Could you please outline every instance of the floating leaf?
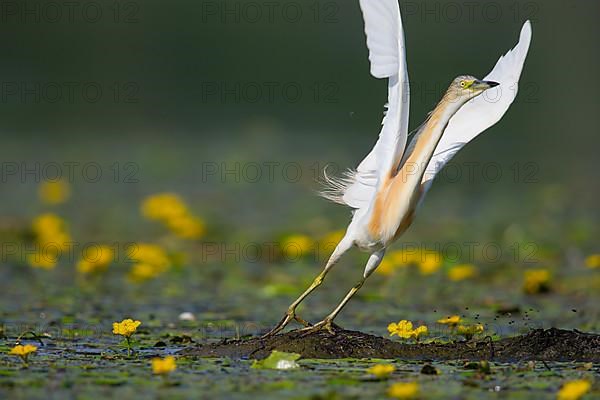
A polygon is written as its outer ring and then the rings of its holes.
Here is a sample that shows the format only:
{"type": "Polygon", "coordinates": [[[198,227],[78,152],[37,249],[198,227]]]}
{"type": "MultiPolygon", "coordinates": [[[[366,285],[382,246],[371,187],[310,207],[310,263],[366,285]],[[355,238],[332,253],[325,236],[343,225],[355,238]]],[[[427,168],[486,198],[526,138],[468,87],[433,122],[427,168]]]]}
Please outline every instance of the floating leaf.
{"type": "Polygon", "coordinates": [[[274,350],[269,356],[262,360],[255,360],[251,368],[264,369],[277,369],[282,370],[299,368],[299,364],[296,362],[302,355],[295,353],[290,353],[282,352],[274,350]]]}

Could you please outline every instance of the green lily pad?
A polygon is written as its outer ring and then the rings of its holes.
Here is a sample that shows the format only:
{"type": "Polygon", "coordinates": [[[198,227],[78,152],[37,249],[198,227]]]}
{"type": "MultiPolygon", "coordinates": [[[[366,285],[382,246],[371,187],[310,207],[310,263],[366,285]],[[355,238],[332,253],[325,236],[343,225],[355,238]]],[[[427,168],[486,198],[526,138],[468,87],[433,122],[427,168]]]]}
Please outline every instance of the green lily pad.
{"type": "Polygon", "coordinates": [[[299,368],[299,364],[296,362],[302,355],[295,353],[290,353],[282,352],[274,350],[269,356],[262,360],[257,360],[253,362],[252,368],[261,369],[275,369],[282,370],[299,368]]]}

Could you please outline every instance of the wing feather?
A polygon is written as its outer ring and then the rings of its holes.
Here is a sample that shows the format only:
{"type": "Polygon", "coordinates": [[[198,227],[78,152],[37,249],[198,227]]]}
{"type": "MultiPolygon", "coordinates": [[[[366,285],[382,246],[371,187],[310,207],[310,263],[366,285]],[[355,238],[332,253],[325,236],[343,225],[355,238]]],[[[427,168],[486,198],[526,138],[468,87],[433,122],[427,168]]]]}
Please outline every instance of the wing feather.
{"type": "Polygon", "coordinates": [[[444,166],[459,150],[485,130],[499,121],[506,112],[516,97],[518,90],[518,83],[531,41],[532,33],[530,21],[526,21],[523,26],[520,35],[519,43],[505,55],[500,57],[493,69],[484,79],[499,82],[499,86],[487,90],[482,94],[461,107],[459,111],[450,119],[449,123],[442,136],[426,169],[422,182],[427,190],[428,189],[436,175],[444,166]]]}
{"type": "Polygon", "coordinates": [[[391,169],[397,159],[401,157],[406,145],[408,130],[409,98],[409,85],[405,53],[405,41],[399,5],[397,0],[360,0],[360,5],[363,15],[372,75],[377,78],[388,78],[388,101],[378,140],[369,154],[364,158],[355,171],[351,172],[345,176],[346,182],[340,195],[336,201],[354,208],[363,208],[368,206],[374,196],[381,177],[391,169]]]}

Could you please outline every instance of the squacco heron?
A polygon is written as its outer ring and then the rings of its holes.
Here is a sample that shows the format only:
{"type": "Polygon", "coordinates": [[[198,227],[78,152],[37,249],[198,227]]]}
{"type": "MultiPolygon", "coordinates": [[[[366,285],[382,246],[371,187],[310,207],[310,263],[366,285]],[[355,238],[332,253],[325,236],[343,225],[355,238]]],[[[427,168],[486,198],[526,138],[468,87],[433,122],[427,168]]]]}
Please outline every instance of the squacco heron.
{"type": "Polygon", "coordinates": [[[518,83],[531,40],[532,33],[530,21],[526,21],[522,28],[518,44],[499,59],[490,73],[482,81],[466,74],[455,78],[440,101],[408,143],[409,88],[402,21],[397,0],[360,0],[364,23],[372,75],[377,78],[388,78],[388,103],[379,138],[371,151],[354,170],[350,170],[341,178],[330,178],[325,175],[328,188],[321,194],[328,199],[353,209],[352,221],[321,272],[312,283],[290,306],[281,320],[265,337],[277,334],[293,319],[305,325],[304,331],[311,332],[324,328],[333,333],[332,322],[373,271],[379,266],[389,245],[399,238],[413,222],[417,210],[437,173],[463,146],[501,119],[517,95],[518,83]],[[342,300],[323,320],[312,326],[296,315],[296,307],[322,283],[328,273],[344,254],[354,246],[371,254],[361,278],[342,300]]]}

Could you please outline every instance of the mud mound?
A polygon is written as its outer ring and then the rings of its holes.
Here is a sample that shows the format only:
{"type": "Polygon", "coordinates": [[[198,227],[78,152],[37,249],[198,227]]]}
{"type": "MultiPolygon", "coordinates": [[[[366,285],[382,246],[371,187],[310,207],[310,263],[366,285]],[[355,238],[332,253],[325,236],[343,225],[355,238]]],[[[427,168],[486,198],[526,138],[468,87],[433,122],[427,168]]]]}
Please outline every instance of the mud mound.
{"type": "Polygon", "coordinates": [[[267,339],[254,338],[246,340],[225,340],[220,343],[201,345],[184,349],[180,354],[203,357],[264,358],[273,350],[298,353],[305,358],[324,358],[328,359],[341,358],[398,358],[412,360],[490,360],[510,362],[527,360],[558,361],[600,362],[600,335],[558,329],[534,330],[526,334],[493,342],[489,337],[483,340],[466,342],[415,344],[405,344],[356,331],[349,331],[338,328],[335,335],[323,331],[305,335],[293,330],[267,339]]]}

